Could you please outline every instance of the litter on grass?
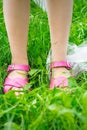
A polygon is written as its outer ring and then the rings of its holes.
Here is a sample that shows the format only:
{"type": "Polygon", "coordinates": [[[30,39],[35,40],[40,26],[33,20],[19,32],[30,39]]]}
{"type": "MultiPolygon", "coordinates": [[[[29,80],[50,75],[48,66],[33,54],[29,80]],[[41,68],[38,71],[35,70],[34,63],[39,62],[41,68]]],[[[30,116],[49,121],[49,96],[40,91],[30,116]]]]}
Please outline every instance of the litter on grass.
{"type": "MultiPolygon", "coordinates": [[[[84,42],[78,46],[76,44],[72,44],[70,42],[68,45],[67,57],[67,61],[70,62],[70,63],[72,67],[72,75],[75,76],[80,73],[86,71],[87,71],[87,41],[84,42]]],[[[49,68],[49,66],[52,60],[51,57],[51,49],[50,49],[47,59],[46,63],[47,65],[47,70],[50,71],[49,68]]]]}

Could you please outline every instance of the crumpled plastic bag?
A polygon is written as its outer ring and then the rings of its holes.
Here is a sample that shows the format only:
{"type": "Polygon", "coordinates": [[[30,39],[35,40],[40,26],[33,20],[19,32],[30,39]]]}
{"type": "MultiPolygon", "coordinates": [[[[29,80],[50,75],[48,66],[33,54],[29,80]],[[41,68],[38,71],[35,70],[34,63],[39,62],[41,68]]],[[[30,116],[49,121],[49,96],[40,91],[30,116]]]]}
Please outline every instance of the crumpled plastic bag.
{"type": "Polygon", "coordinates": [[[47,11],[47,5],[46,0],[34,0],[34,2],[40,6],[44,11],[47,11]]]}
{"type": "MultiPolygon", "coordinates": [[[[70,63],[72,67],[72,75],[75,76],[80,73],[85,72],[83,71],[87,71],[87,41],[84,42],[78,46],[75,44],[69,44],[71,43],[68,44],[67,57],[67,61],[70,62],[70,63]]],[[[48,71],[49,71],[50,74],[50,67],[49,66],[51,62],[51,49],[50,49],[47,59],[46,63],[47,67],[46,65],[48,71]]]]}

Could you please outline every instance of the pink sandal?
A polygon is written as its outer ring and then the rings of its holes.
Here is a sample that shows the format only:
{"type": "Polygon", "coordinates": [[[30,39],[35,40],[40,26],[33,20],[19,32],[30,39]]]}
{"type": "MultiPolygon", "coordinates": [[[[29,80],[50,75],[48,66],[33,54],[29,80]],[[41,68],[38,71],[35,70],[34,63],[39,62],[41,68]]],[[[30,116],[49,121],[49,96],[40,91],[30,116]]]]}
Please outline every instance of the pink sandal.
{"type": "MultiPolygon", "coordinates": [[[[68,80],[66,76],[61,76],[57,78],[52,78],[51,76],[50,83],[50,89],[54,89],[52,88],[57,87],[62,83],[64,84],[64,87],[68,86],[68,80]]],[[[68,70],[72,69],[72,68],[69,62],[62,61],[60,62],[53,62],[50,64],[50,68],[52,72],[52,68],[63,67],[67,68],[68,70]]]]}
{"type": "MultiPolygon", "coordinates": [[[[4,92],[6,93],[14,87],[17,88],[23,88],[26,83],[28,83],[28,78],[16,78],[12,79],[7,77],[5,80],[4,87],[4,92]]],[[[27,65],[9,65],[7,71],[9,73],[14,70],[22,70],[28,72],[30,69],[31,68],[27,65]]]]}

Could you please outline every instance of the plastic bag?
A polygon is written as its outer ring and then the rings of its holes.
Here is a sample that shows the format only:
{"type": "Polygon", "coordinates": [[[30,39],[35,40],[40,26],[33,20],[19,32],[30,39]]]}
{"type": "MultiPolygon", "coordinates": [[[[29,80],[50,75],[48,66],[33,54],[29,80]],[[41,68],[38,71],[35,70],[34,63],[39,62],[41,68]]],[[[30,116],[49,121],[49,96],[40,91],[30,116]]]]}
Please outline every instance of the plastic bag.
{"type": "Polygon", "coordinates": [[[47,5],[46,0],[34,0],[34,2],[40,6],[44,11],[47,11],[47,5]]]}
{"type": "MultiPolygon", "coordinates": [[[[69,61],[72,67],[72,75],[75,76],[80,73],[86,71],[87,71],[87,41],[84,42],[80,45],[78,46],[74,44],[68,44],[67,59],[68,63],[69,61]]],[[[51,49],[50,49],[47,59],[46,63],[47,65],[47,70],[50,71],[49,69],[49,65],[51,61],[51,49]]]]}

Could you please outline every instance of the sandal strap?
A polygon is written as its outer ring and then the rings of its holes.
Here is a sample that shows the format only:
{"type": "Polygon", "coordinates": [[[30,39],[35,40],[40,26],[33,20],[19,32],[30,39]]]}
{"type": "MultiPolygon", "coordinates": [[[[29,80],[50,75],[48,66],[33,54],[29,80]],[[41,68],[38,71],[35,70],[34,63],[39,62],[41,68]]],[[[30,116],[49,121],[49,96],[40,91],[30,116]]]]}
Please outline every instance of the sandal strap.
{"type": "Polygon", "coordinates": [[[55,87],[59,87],[59,86],[62,82],[64,85],[64,87],[68,86],[68,81],[67,77],[63,76],[58,77],[60,78],[51,78],[50,83],[51,81],[50,85],[50,89],[53,89],[55,87]]]}
{"type": "Polygon", "coordinates": [[[9,65],[7,71],[9,72],[15,70],[20,70],[27,71],[27,72],[30,70],[30,66],[26,65],[19,65],[11,64],[13,65],[9,65]]]}
{"type": "Polygon", "coordinates": [[[69,62],[63,61],[59,61],[61,62],[54,61],[56,62],[52,62],[50,65],[50,69],[60,67],[65,67],[70,70],[71,68],[72,70],[72,68],[69,62]]]}
{"type": "Polygon", "coordinates": [[[14,87],[17,88],[23,88],[25,84],[26,84],[28,83],[28,79],[18,78],[13,79],[7,78],[6,79],[4,85],[4,92],[6,93],[7,92],[14,87]]]}
{"type": "Polygon", "coordinates": [[[4,85],[4,86],[8,85],[20,88],[21,87],[23,87],[28,81],[28,79],[24,78],[17,78],[13,79],[9,78],[6,78],[4,85]]]}
{"type": "Polygon", "coordinates": [[[24,78],[16,78],[14,79],[6,78],[4,85],[5,87],[4,88],[4,92],[7,92],[14,87],[17,88],[23,88],[25,84],[29,83],[28,82],[28,79],[26,78],[22,79],[24,78]]]}

